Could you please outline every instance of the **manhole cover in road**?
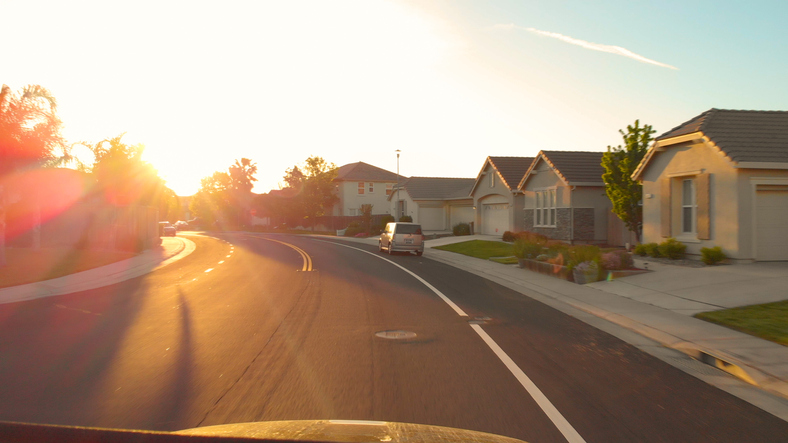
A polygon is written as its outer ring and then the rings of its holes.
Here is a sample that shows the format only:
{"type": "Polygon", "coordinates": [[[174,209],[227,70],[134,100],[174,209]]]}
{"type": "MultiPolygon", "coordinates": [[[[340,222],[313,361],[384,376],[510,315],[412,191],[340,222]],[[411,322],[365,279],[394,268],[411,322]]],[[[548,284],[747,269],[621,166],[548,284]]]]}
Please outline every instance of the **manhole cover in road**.
{"type": "Polygon", "coordinates": [[[378,337],[388,339],[407,339],[416,337],[416,333],[408,331],[400,330],[390,330],[386,331],[382,331],[375,334],[378,337]]]}

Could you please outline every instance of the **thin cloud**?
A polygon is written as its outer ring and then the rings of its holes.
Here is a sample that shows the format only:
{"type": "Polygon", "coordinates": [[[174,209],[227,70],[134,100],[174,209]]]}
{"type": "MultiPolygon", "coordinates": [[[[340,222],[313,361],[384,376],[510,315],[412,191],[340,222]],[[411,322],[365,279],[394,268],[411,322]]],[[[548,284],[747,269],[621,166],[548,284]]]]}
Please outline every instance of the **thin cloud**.
{"type": "Polygon", "coordinates": [[[515,29],[524,30],[543,36],[557,39],[567,43],[579,46],[587,49],[619,55],[636,60],[643,63],[646,63],[674,70],[679,70],[676,67],[647,58],[619,46],[599,44],[577,39],[557,33],[539,30],[532,28],[526,28],[511,24],[497,24],[493,26],[496,29],[511,30],[515,29]]]}

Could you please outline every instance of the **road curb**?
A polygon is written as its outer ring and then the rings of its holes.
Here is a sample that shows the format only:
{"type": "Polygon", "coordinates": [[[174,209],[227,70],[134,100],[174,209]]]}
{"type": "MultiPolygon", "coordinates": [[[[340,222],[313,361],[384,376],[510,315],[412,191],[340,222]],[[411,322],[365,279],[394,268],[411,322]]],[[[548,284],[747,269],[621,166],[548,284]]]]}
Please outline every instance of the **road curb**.
{"type": "MultiPolygon", "coordinates": [[[[448,259],[433,252],[424,257],[461,269],[491,280],[499,279],[537,293],[542,296],[612,323],[653,341],[664,347],[681,352],[698,361],[723,371],[746,383],[757,387],[782,398],[788,399],[788,383],[761,370],[750,366],[733,356],[725,354],[718,350],[713,350],[642,323],[620,314],[610,312],[577,299],[531,284],[526,284],[522,281],[516,281],[465,265],[461,262],[448,259]]],[[[520,291],[524,296],[529,295],[520,291]]]]}

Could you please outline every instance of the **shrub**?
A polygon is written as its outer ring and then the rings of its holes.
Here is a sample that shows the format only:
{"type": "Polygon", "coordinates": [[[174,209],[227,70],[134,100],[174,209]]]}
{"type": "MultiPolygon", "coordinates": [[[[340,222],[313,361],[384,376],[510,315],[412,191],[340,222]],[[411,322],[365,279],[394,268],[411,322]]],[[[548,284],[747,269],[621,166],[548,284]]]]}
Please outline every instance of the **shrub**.
{"type": "Polygon", "coordinates": [[[548,261],[550,258],[550,256],[546,254],[541,254],[536,257],[536,259],[537,261],[544,262],[548,261]]]}
{"type": "Polygon", "coordinates": [[[454,236],[463,236],[470,235],[470,225],[467,223],[460,223],[454,226],[453,227],[453,232],[454,236]]]}
{"type": "Polygon", "coordinates": [[[728,258],[719,245],[711,248],[701,248],[701,258],[702,262],[708,265],[714,265],[728,258]]]}
{"type": "Polygon", "coordinates": [[[542,253],[543,249],[543,243],[529,241],[518,237],[514,244],[514,253],[516,257],[520,258],[533,259],[542,253]]]}
{"type": "Polygon", "coordinates": [[[399,222],[413,222],[413,220],[412,216],[406,215],[401,217],[400,216],[399,222]]]}
{"type": "Polygon", "coordinates": [[[634,253],[640,256],[646,256],[648,255],[647,246],[646,244],[640,244],[636,245],[634,249],[634,253]]]}
{"type": "Polygon", "coordinates": [[[659,246],[657,243],[648,243],[642,245],[646,254],[644,254],[655,258],[660,257],[659,246]]]}
{"type": "Polygon", "coordinates": [[[610,252],[602,254],[600,262],[604,269],[609,270],[618,270],[622,269],[622,264],[620,256],[614,252],[610,252]]]}
{"type": "Polygon", "coordinates": [[[585,261],[593,261],[598,262],[600,258],[600,248],[594,245],[579,245],[569,248],[569,266],[572,268],[585,261]]]}
{"type": "Polygon", "coordinates": [[[395,222],[395,217],[391,215],[386,215],[381,218],[380,229],[382,231],[384,230],[386,225],[391,222],[395,222]]]}
{"type": "Polygon", "coordinates": [[[621,260],[621,269],[629,269],[634,268],[634,260],[631,254],[626,251],[616,251],[619,256],[621,260]]]}
{"type": "Polygon", "coordinates": [[[578,264],[574,269],[585,274],[593,275],[597,275],[599,271],[598,265],[596,261],[585,261],[578,264]]]}
{"type": "Polygon", "coordinates": [[[359,222],[355,221],[351,221],[353,222],[350,222],[347,228],[346,228],[344,236],[347,237],[353,237],[360,233],[361,233],[365,232],[364,228],[361,227],[359,222]]]}
{"type": "Polygon", "coordinates": [[[668,258],[673,260],[677,259],[681,259],[685,257],[686,247],[684,244],[671,237],[661,243],[658,247],[658,251],[660,255],[668,258]]]}
{"type": "Polygon", "coordinates": [[[600,263],[605,270],[619,270],[634,268],[634,262],[630,254],[623,250],[618,250],[601,254],[600,263]]]}
{"type": "Polygon", "coordinates": [[[569,262],[569,246],[565,243],[554,241],[548,241],[546,244],[547,250],[547,254],[550,258],[548,261],[554,264],[563,265],[567,265],[569,262]]]}
{"type": "Polygon", "coordinates": [[[513,232],[509,231],[505,231],[501,239],[505,242],[514,242],[517,238],[517,234],[513,232]]]}

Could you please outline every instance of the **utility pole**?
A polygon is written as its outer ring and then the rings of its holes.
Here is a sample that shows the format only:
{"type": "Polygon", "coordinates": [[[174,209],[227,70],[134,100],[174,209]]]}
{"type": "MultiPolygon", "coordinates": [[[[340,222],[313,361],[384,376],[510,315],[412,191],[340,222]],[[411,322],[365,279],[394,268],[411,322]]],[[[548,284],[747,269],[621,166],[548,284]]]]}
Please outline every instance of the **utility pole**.
{"type": "MultiPolygon", "coordinates": [[[[398,214],[400,213],[401,203],[399,193],[400,184],[399,165],[400,152],[402,152],[398,149],[396,150],[397,162],[397,202],[396,211],[398,214]]],[[[396,219],[398,222],[402,215],[397,215],[396,219]]]]}

